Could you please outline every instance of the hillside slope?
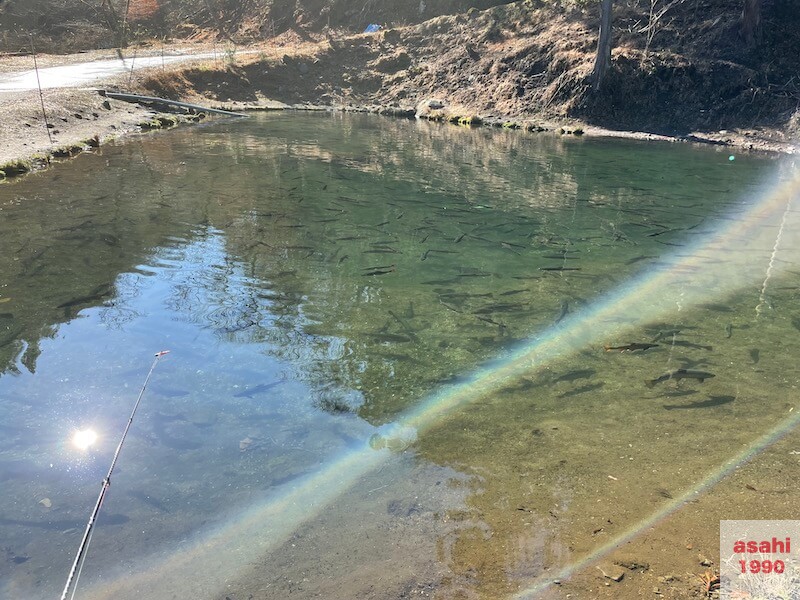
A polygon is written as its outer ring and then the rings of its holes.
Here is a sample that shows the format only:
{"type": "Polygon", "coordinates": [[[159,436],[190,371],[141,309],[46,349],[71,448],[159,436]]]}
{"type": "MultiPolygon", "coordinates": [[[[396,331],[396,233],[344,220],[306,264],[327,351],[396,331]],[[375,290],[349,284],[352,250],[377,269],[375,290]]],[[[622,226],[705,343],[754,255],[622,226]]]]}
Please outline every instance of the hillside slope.
{"type": "Polygon", "coordinates": [[[726,0],[680,0],[654,25],[651,40],[641,29],[647,25],[649,5],[631,3],[616,11],[614,23],[615,46],[611,71],[600,91],[595,93],[588,84],[596,47],[598,20],[596,5],[587,8],[546,5],[527,0],[484,10],[434,18],[421,24],[323,41],[308,58],[261,59],[216,72],[207,68],[188,69],[179,77],[155,77],[145,84],[149,90],[179,97],[196,91],[217,101],[256,101],[264,97],[289,103],[308,102],[336,105],[380,105],[412,107],[427,97],[444,100],[452,112],[519,118],[575,119],[611,129],[630,129],[675,135],[697,130],[776,129],[792,134],[796,130],[800,87],[800,54],[788,49],[800,47],[800,14],[773,4],[764,11],[764,43],[758,48],[748,49],[739,36],[739,3],[726,0]]]}

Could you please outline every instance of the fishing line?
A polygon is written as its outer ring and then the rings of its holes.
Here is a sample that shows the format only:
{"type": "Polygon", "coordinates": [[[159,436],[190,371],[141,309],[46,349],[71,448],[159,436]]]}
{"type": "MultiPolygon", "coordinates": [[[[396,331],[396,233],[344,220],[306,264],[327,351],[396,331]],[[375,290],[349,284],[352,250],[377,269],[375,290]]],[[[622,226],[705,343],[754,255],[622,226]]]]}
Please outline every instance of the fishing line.
{"type": "Polygon", "coordinates": [[[767,302],[766,292],[768,283],[771,276],[785,226],[787,217],[790,211],[792,196],[787,197],[786,205],[772,251],[765,274],[765,278],[762,285],[759,298],[759,302],[755,310],[757,319],[761,314],[762,308],[767,302]]]}
{"type": "Polygon", "coordinates": [[[88,522],[75,559],[67,578],[60,600],[66,600],[69,590],[73,586],[73,599],[88,551],[88,547],[92,537],[95,523],[111,481],[111,477],[123,445],[145,391],[147,385],[156,366],[161,358],[171,351],[164,350],[157,353],[141,388],[137,399],[112,459],[110,467],[106,476],[103,480],[101,490],[88,522]]]}
{"type": "MultiPolygon", "coordinates": [[[[87,554],[85,552],[84,555],[76,574],[72,588],[72,594],[69,600],[74,600],[78,585],[86,559],[87,554]]],[[[94,532],[93,530],[87,540],[86,544],[87,548],[91,542],[94,532]]]]}

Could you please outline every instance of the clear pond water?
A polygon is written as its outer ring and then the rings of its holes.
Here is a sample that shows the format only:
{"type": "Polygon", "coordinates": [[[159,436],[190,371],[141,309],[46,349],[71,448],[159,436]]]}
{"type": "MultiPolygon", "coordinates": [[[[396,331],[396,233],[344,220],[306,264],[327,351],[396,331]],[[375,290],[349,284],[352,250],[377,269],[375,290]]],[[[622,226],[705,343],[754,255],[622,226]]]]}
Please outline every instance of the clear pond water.
{"type": "Polygon", "coordinates": [[[396,598],[401,597],[496,598],[555,593],[550,581],[578,572],[608,544],[639,538],[674,513],[676,538],[691,534],[713,554],[719,518],[793,518],[798,460],[789,447],[760,471],[772,496],[717,497],[736,466],[781,436],[791,443],[800,350],[800,274],[794,167],[777,160],[685,146],[476,130],[359,115],[271,114],[127,140],[0,188],[0,597],[36,599],[60,594],[102,479],[156,351],[172,351],[157,366],[119,460],[80,581],[78,598],[396,598]],[[99,442],[84,451],[70,443],[75,429],[95,429],[99,442]]]}

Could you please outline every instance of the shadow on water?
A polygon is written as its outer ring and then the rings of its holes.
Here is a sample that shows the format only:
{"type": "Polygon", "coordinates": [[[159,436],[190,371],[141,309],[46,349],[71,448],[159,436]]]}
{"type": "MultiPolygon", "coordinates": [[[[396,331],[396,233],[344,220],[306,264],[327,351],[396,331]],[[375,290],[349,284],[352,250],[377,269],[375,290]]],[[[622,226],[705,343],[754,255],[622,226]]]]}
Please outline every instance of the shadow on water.
{"type": "MultiPolygon", "coordinates": [[[[92,485],[105,454],[75,460],[60,441],[70,427],[91,416],[115,432],[144,370],[135,366],[159,343],[173,348],[172,369],[150,387],[157,408],[145,411],[134,429],[110,513],[123,517],[121,533],[97,537],[97,573],[123,568],[108,552],[125,538],[125,566],[156,548],[165,548],[310,473],[336,452],[359,452],[370,435],[434,391],[471,381],[464,376],[581,315],[605,292],[664,265],[667,255],[690,253],[719,220],[732,219],[773,165],[767,161],[681,147],[535,136],[407,123],[360,116],[278,115],[170,134],[114,147],[0,190],[0,274],[1,414],[10,433],[0,445],[0,477],[18,504],[0,518],[0,528],[24,563],[0,565],[0,575],[32,598],[58,587],[60,573],[42,575],[44,565],[55,561],[46,536],[26,539],[25,532],[59,522],[58,547],[68,555],[92,485]]],[[[310,519],[280,551],[266,554],[269,574],[226,572],[242,592],[270,587],[270,597],[285,597],[303,572],[307,595],[345,589],[347,597],[391,597],[415,591],[502,597],[582,555],[643,518],[669,496],[676,495],[774,422],[763,415],[781,413],[795,382],[790,363],[798,344],[791,308],[800,287],[790,265],[769,287],[769,306],[754,320],[754,308],[765,303],[756,285],[694,307],[681,306],[683,289],[664,290],[676,309],[657,323],[619,319],[621,335],[534,369],[432,424],[387,470],[369,475],[336,505],[310,519]],[[389,561],[409,566],[387,576],[380,594],[369,596],[363,581],[385,571],[389,561]],[[353,552],[350,560],[336,558],[342,543],[353,552]]],[[[773,247],[763,247],[752,256],[766,266],[773,247]]]]}

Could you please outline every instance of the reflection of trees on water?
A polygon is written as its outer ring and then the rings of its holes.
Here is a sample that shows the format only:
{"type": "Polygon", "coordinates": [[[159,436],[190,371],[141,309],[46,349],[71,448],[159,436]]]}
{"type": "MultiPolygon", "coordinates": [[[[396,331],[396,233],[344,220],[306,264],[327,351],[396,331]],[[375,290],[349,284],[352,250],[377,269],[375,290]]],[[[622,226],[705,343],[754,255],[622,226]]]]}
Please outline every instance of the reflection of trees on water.
{"type": "MultiPolygon", "coordinates": [[[[315,143],[289,143],[275,134],[286,154],[260,157],[260,167],[280,177],[276,183],[286,191],[283,197],[275,196],[267,219],[258,217],[228,233],[228,248],[250,267],[246,272],[256,281],[271,281],[277,273],[293,272],[281,285],[295,285],[302,315],[295,320],[296,341],[308,345],[322,380],[335,380],[364,392],[367,401],[359,414],[382,421],[440,384],[587,303],[591,297],[612,286],[630,268],[619,264],[643,254],[639,247],[653,231],[654,208],[671,209],[671,202],[686,202],[689,189],[680,184],[654,198],[652,181],[639,182],[634,174],[612,186],[601,175],[612,164],[602,160],[604,148],[593,154],[576,154],[566,141],[493,132],[475,132],[424,124],[426,136],[408,135],[408,123],[368,119],[368,132],[336,134],[335,151],[329,150],[324,130],[315,135],[315,143]],[[542,274],[537,267],[570,267],[568,252],[587,253],[594,249],[597,261],[580,254],[583,272],[568,276],[562,273],[542,274]],[[500,211],[491,212],[478,206],[487,195],[500,211]],[[459,165],[466,157],[479,167],[474,174],[459,165]],[[496,300],[524,292],[525,302],[496,300]],[[387,274],[367,279],[364,274],[383,268],[387,274]],[[427,247],[447,254],[421,257],[427,247]],[[333,359],[327,358],[331,347],[343,348],[333,359]],[[494,311],[489,301],[476,298],[495,294],[494,311]],[[569,213],[554,210],[559,206],[571,208],[569,213]]],[[[687,155],[664,155],[667,167],[680,164],[687,155]]],[[[675,218],[665,211],[658,220],[675,218]]]]}
{"type": "MultiPolygon", "coordinates": [[[[496,131],[477,131],[385,120],[314,117],[305,122],[266,118],[261,129],[242,135],[223,126],[131,144],[86,159],[88,170],[98,167],[90,193],[77,197],[86,175],[58,169],[8,189],[26,200],[3,215],[0,237],[10,250],[0,257],[7,302],[0,304],[0,349],[8,373],[18,361],[33,372],[41,342],[84,309],[97,306],[104,326],[122,328],[147,313],[143,291],[154,273],[167,285],[166,314],[214,332],[221,341],[245,345],[287,361],[311,386],[317,407],[332,413],[355,411],[370,423],[384,423],[438,386],[457,382],[464,372],[552,325],[660,254],[655,240],[682,243],[669,227],[694,227],[724,193],[694,184],[698,168],[712,181],[724,181],[713,164],[681,165],[689,155],[648,150],[651,158],[634,164],[629,153],[605,156],[569,141],[496,131]],[[684,172],[685,179],[658,187],[659,170],[684,172]],[[581,271],[541,271],[575,264],[581,271]],[[617,169],[623,160],[630,160],[630,170],[617,169]]],[[[605,519],[623,505],[632,515],[643,516],[662,482],[639,444],[644,439],[657,459],[695,449],[679,459],[699,472],[709,455],[696,444],[725,448],[714,413],[688,410],[675,436],[662,436],[661,402],[632,404],[630,391],[640,384],[638,356],[589,351],[575,362],[565,360],[540,379],[511,382],[494,396],[469,406],[419,438],[416,450],[423,459],[487,475],[466,511],[451,515],[472,530],[444,542],[455,582],[473,588],[476,569],[487,574],[487,594],[542,574],[551,563],[594,549],[585,533],[607,525],[605,519]],[[637,481],[637,493],[599,508],[594,491],[608,486],[608,468],[622,481],[637,481]],[[591,373],[591,381],[558,379],[575,370],[591,373]],[[636,446],[636,462],[621,461],[618,450],[636,446]],[[568,552],[561,543],[573,535],[584,545],[568,552]]],[[[747,167],[724,175],[732,185],[747,186],[754,179],[747,167]]],[[[710,336],[724,328],[709,319],[693,335],[710,336]]],[[[755,423],[755,409],[737,401],[737,408],[755,423]]],[[[680,421],[682,411],[669,411],[670,423],[680,421]]],[[[713,385],[730,380],[720,372],[713,385]]],[[[175,427],[196,428],[179,420],[175,427]]]]}
{"type": "Polygon", "coordinates": [[[671,216],[640,211],[677,200],[687,204],[696,167],[686,170],[687,154],[657,151],[634,170],[613,169],[643,147],[636,146],[614,158],[579,141],[494,130],[467,130],[448,126],[339,115],[311,117],[295,124],[284,117],[269,117],[245,132],[231,124],[158,138],[85,157],[93,182],[90,193],[83,193],[85,173],[60,169],[9,188],[23,199],[1,226],[12,251],[0,259],[13,300],[0,308],[13,316],[0,322],[0,350],[7,369],[14,367],[26,339],[25,365],[34,368],[39,339],[90,306],[102,306],[101,319],[109,327],[123,327],[139,315],[134,309],[139,263],[164,264],[173,286],[167,308],[236,343],[268,344],[268,351],[300,363],[310,379],[364,391],[363,416],[382,421],[429,390],[541,328],[614,283],[625,270],[618,262],[632,257],[654,225],[671,216]],[[542,274],[538,267],[569,266],[568,261],[542,258],[603,247],[613,260],[582,265],[583,271],[568,277],[561,273],[542,274]],[[679,170],[688,174],[668,190],[656,189],[657,169],[679,170]]]}
{"type": "Polygon", "coordinates": [[[107,148],[99,155],[88,155],[68,165],[57,166],[49,172],[2,189],[4,208],[0,229],[4,250],[0,258],[0,270],[3,280],[0,326],[0,371],[15,372],[18,362],[34,372],[41,339],[53,336],[59,325],[75,318],[82,309],[105,305],[101,318],[106,325],[119,327],[137,316],[125,304],[134,295],[136,275],[117,279],[121,273],[136,273],[139,264],[147,261],[154,248],[190,237],[195,223],[207,217],[208,197],[196,194],[196,188],[182,193],[172,185],[171,176],[180,174],[181,164],[173,161],[171,144],[154,143],[140,146],[132,143],[120,148],[107,148]],[[91,177],[92,187],[86,187],[86,177],[91,177]]]}

